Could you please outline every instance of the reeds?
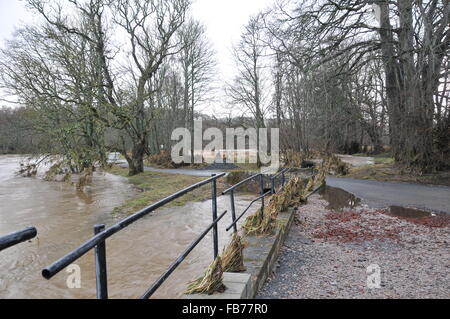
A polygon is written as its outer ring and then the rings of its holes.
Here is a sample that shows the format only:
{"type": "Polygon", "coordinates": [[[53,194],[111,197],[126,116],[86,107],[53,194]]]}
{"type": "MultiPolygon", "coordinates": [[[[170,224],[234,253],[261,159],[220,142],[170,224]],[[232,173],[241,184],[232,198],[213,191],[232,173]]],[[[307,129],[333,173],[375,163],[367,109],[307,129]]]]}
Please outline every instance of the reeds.
{"type": "Polygon", "coordinates": [[[214,261],[207,269],[203,277],[201,277],[193,281],[189,284],[185,294],[206,294],[211,295],[217,292],[224,292],[226,288],[223,283],[223,275],[222,260],[219,255],[214,261]]]}
{"type": "Polygon", "coordinates": [[[245,247],[242,237],[235,233],[233,235],[231,240],[227,247],[224,250],[222,256],[222,264],[224,272],[242,272],[246,270],[244,263],[243,251],[245,247]]]}

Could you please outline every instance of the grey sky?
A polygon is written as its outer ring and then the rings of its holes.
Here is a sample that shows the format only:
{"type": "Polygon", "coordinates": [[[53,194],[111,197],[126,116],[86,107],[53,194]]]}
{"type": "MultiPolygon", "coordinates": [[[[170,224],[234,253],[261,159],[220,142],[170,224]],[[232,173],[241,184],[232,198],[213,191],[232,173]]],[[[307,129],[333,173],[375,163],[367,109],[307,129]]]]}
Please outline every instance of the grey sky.
{"type": "MultiPolygon", "coordinates": [[[[233,74],[233,64],[230,51],[233,43],[237,41],[245,24],[250,16],[257,13],[271,4],[274,0],[195,0],[192,8],[194,16],[205,24],[207,28],[209,37],[217,53],[217,57],[219,65],[219,78],[223,82],[229,80],[233,74]]],[[[32,22],[32,15],[25,9],[24,1],[18,0],[0,0],[0,46],[4,47],[4,41],[12,35],[14,28],[18,26],[22,23],[28,23],[32,22]]]]}

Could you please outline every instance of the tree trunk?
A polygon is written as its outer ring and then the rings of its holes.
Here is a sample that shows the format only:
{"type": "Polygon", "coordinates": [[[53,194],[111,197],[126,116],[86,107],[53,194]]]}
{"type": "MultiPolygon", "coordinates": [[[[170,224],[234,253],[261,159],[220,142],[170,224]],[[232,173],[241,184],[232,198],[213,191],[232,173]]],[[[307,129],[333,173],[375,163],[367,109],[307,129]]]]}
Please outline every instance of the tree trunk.
{"type": "Polygon", "coordinates": [[[146,150],[146,146],[147,142],[146,138],[142,138],[140,142],[134,144],[132,150],[131,156],[130,158],[127,154],[126,159],[127,160],[129,167],[129,176],[133,176],[144,172],[144,157],[146,150]]]}

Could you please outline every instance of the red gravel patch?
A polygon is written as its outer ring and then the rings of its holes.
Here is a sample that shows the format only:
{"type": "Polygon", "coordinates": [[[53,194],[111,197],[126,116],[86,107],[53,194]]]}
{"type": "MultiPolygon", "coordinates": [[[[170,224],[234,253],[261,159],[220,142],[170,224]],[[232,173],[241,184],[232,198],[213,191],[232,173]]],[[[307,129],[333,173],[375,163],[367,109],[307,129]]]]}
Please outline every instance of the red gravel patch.
{"type": "Polygon", "coordinates": [[[450,216],[445,214],[441,214],[434,216],[415,218],[394,216],[386,209],[380,210],[352,210],[340,212],[333,211],[325,214],[323,222],[316,224],[312,233],[314,238],[344,243],[361,241],[384,240],[392,240],[399,241],[401,233],[419,233],[421,229],[409,227],[405,222],[423,226],[430,228],[445,228],[450,226],[450,216]],[[379,218],[382,216],[389,216],[392,218],[379,218]]]}
{"type": "Polygon", "coordinates": [[[375,231],[358,225],[335,225],[325,224],[325,230],[321,230],[314,233],[314,238],[323,239],[327,241],[335,241],[345,243],[356,241],[370,241],[378,239],[379,240],[389,239],[394,240],[398,240],[400,235],[394,230],[384,229],[379,231],[375,231]]]}
{"type": "Polygon", "coordinates": [[[419,225],[426,226],[432,228],[446,228],[450,226],[450,215],[446,214],[439,214],[435,216],[430,216],[417,218],[413,218],[401,217],[390,214],[388,210],[383,210],[385,211],[381,212],[387,215],[395,217],[405,221],[419,225]]]}

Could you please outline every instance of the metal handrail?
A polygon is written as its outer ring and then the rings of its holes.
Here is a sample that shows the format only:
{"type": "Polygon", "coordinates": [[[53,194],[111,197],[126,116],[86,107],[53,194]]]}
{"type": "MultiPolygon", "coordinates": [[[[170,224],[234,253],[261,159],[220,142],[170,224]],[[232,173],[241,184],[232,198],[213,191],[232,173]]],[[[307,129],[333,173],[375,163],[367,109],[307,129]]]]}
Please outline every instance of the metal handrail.
{"type": "Polygon", "coordinates": [[[141,210],[106,229],[104,225],[94,225],[94,236],[72,251],[42,270],[42,276],[47,279],[51,278],[63,269],[95,247],[95,263],[96,271],[97,299],[108,299],[107,282],[106,257],[106,250],[105,243],[106,239],[138,220],[166,204],[204,185],[211,183],[212,205],[212,210],[213,222],[203,234],[192,244],[188,248],[183,255],[179,257],[163,275],[159,279],[143,296],[150,296],[155,291],[185,258],[190,252],[205,236],[213,228],[214,259],[218,256],[218,232],[217,223],[227,213],[225,212],[219,217],[217,217],[217,180],[227,174],[221,173],[210,178],[192,185],[169,196],[141,210]]]}
{"type": "Polygon", "coordinates": [[[231,228],[235,226],[240,219],[241,219],[254,203],[261,199],[262,199],[268,195],[272,194],[272,191],[269,191],[264,194],[253,200],[247,207],[240,216],[235,219],[230,226],[226,228],[227,233],[231,228]]]}
{"type": "MultiPolygon", "coordinates": [[[[106,229],[104,225],[98,225],[94,226],[94,236],[72,251],[42,270],[42,276],[47,279],[51,278],[63,269],[95,247],[96,284],[97,282],[97,298],[104,299],[108,298],[107,285],[106,258],[106,250],[105,243],[106,239],[138,220],[166,204],[206,184],[211,183],[212,199],[212,211],[213,221],[185,250],[144,294],[141,298],[149,298],[162,284],[210,231],[213,230],[214,260],[218,255],[218,222],[226,215],[227,211],[217,217],[217,180],[227,174],[221,173],[203,181],[192,185],[169,196],[141,210],[106,229]]],[[[227,229],[228,232],[233,226],[236,233],[237,231],[237,223],[253,204],[261,199],[261,216],[264,212],[264,198],[273,193],[273,189],[264,193],[264,174],[256,174],[236,184],[225,191],[221,194],[229,193],[231,200],[232,223],[227,229]],[[235,215],[234,194],[234,190],[240,186],[258,177],[260,178],[260,196],[252,201],[240,216],[237,219],[235,215]]],[[[283,170],[282,175],[287,171],[283,170]]],[[[274,181],[273,176],[270,180],[274,181]]]]}
{"type": "Polygon", "coordinates": [[[224,195],[232,191],[246,183],[258,177],[262,176],[262,174],[260,173],[249,177],[236,184],[222,192],[222,195],[224,195]]]}
{"type": "Polygon", "coordinates": [[[153,294],[170,275],[181,263],[189,254],[200,242],[217,224],[224,216],[228,212],[226,211],[220,215],[205,231],[192,242],[186,249],[169,267],[158,279],[145,293],[140,299],[146,299],[150,298],[153,294]]]}
{"type": "Polygon", "coordinates": [[[189,192],[224,176],[226,173],[222,173],[188,187],[173,194],[126,218],[94,236],[78,247],[58,260],[42,270],[42,276],[47,279],[51,278],[74,261],[82,256],[97,245],[121,230],[157,209],[170,202],[184,195],[189,192]]]}
{"type": "Polygon", "coordinates": [[[37,233],[37,231],[35,227],[29,227],[22,230],[16,232],[10,233],[1,237],[0,238],[0,251],[1,251],[8,248],[18,244],[36,237],[37,233]]]}
{"type": "Polygon", "coordinates": [[[285,168],[283,169],[275,175],[271,177],[271,179],[275,179],[279,177],[279,176],[283,174],[288,173],[289,170],[291,170],[291,168],[285,168]]]}
{"type": "Polygon", "coordinates": [[[271,180],[271,186],[272,194],[275,194],[276,192],[276,181],[279,176],[283,177],[282,178],[281,184],[281,188],[283,188],[285,184],[286,180],[286,173],[290,172],[291,170],[291,168],[285,168],[283,169],[275,175],[271,177],[270,182],[271,180]]]}
{"type": "Polygon", "coordinates": [[[222,195],[229,193],[230,197],[231,210],[232,220],[232,224],[225,230],[229,231],[233,226],[234,230],[234,233],[237,233],[237,223],[248,210],[256,201],[261,200],[261,216],[264,212],[264,198],[269,194],[273,193],[272,190],[268,192],[264,193],[264,175],[260,173],[249,177],[234,185],[226,190],[222,192],[222,195]],[[234,193],[236,189],[244,184],[249,182],[258,177],[260,178],[260,196],[251,202],[249,205],[239,217],[240,218],[236,218],[235,203],[234,197],[234,193]]]}

